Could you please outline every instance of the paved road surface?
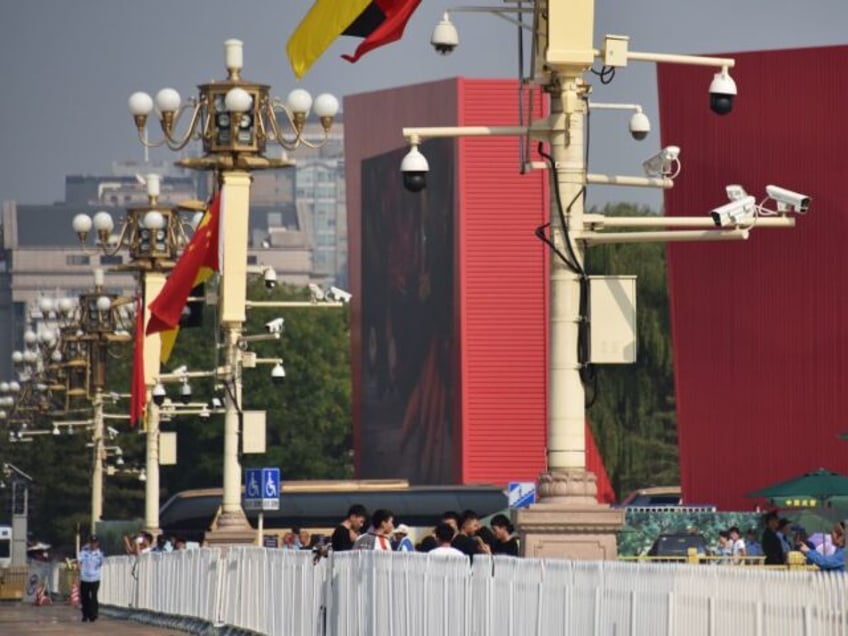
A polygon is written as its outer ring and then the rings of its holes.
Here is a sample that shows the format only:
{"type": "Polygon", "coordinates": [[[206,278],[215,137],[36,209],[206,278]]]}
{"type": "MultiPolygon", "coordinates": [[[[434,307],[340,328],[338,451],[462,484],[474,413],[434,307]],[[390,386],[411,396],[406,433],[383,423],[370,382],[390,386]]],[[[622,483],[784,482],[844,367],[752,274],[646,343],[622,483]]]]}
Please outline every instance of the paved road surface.
{"type": "Polygon", "coordinates": [[[185,632],[181,632],[153,627],[134,622],[114,619],[101,615],[95,623],[82,623],[80,611],[67,605],[57,604],[51,606],[37,607],[16,602],[0,602],[0,636],[70,636],[80,634],[107,636],[185,636],[185,632]]]}

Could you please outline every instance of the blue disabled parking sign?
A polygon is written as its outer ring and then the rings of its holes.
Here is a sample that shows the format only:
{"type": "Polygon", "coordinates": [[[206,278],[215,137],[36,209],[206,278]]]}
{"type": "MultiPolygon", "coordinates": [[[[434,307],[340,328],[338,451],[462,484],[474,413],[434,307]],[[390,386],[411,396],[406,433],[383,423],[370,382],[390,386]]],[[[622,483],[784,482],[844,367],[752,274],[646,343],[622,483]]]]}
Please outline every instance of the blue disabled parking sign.
{"type": "Polygon", "coordinates": [[[535,502],[536,487],[535,482],[509,482],[507,490],[508,500],[509,507],[514,509],[527,507],[535,502]]]}
{"type": "Polygon", "coordinates": [[[245,474],[245,508],[255,510],[279,510],[280,482],[280,468],[262,468],[260,469],[246,469],[245,474]]]}

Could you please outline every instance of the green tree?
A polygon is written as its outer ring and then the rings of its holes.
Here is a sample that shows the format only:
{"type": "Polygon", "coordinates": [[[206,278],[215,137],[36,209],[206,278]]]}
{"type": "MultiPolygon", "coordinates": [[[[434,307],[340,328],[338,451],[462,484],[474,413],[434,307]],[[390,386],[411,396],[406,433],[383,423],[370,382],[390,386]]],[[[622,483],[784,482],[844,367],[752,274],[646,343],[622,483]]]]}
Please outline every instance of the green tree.
{"type": "MultiPolygon", "coordinates": [[[[641,486],[679,484],[678,453],[668,295],[666,281],[666,249],[664,243],[634,243],[598,246],[587,250],[587,271],[592,274],[637,275],[638,314],[637,323],[638,351],[636,365],[599,365],[596,369],[597,375],[594,402],[588,413],[593,432],[614,488],[619,497],[641,486]]],[[[614,216],[643,216],[653,214],[650,210],[625,204],[605,207],[603,214],[614,216]]],[[[587,394],[592,397],[592,386],[587,394]]]]}
{"type": "MultiPolygon", "coordinates": [[[[246,455],[241,458],[242,467],[279,466],[284,479],[319,479],[346,478],[352,475],[351,373],[348,308],[316,307],[275,309],[267,308],[250,309],[244,334],[264,333],[264,324],[279,316],[285,317],[285,327],[279,341],[253,343],[249,348],[261,358],[283,358],[287,377],[281,386],[271,381],[269,365],[243,371],[243,410],[266,410],[267,424],[267,452],[263,455],[246,455]]],[[[163,482],[169,494],[192,488],[219,486],[222,478],[223,422],[221,414],[207,419],[181,418],[163,426],[178,431],[178,466],[163,469],[163,482]]],[[[217,332],[215,312],[207,309],[203,328],[182,330],[169,367],[185,364],[191,369],[208,369],[222,362],[219,349],[212,345],[217,332]]],[[[284,285],[269,290],[259,281],[248,285],[248,298],[260,301],[310,300],[308,290],[284,285]]],[[[221,390],[215,393],[210,383],[196,382],[193,386],[195,398],[207,401],[214,395],[223,398],[221,390]]]]}
{"type": "MultiPolygon", "coordinates": [[[[242,456],[242,466],[280,466],[284,479],[346,478],[352,475],[351,380],[348,308],[250,309],[245,334],[264,333],[264,323],[283,315],[286,327],[279,341],[254,343],[250,347],[262,358],[283,358],[287,376],[283,385],[272,384],[269,365],[244,370],[243,409],[267,411],[267,454],[242,456]]],[[[85,533],[90,522],[92,453],[89,433],[38,436],[30,443],[10,444],[6,440],[0,448],[0,461],[10,461],[35,478],[31,493],[30,534],[69,552],[78,526],[85,533]]],[[[207,419],[186,415],[162,424],[162,429],[178,432],[178,465],[161,467],[161,502],[181,490],[222,485],[223,416],[217,414],[207,419]]],[[[215,307],[206,307],[202,327],[182,329],[167,370],[185,364],[192,370],[211,370],[221,363],[215,307]]],[[[104,477],[104,520],[128,520],[144,517],[144,485],[136,477],[117,474],[104,477]]],[[[110,347],[106,393],[129,394],[133,346],[131,342],[110,347]]],[[[118,419],[107,421],[122,434],[106,443],[122,447],[124,466],[139,468],[145,465],[145,436],[118,419]]],[[[309,300],[308,291],[283,285],[268,292],[261,281],[248,286],[250,300],[309,300]]],[[[208,401],[217,394],[212,379],[192,381],[193,401],[208,401]]],[[[0,523],[10,515],[10,488],[0,489],[0,523]]],[[[128,414],[128,400],[107,401],[108,412],[128,414]]],[[[29,427],[49,430],[51,418],[46,418],[29,427]]],[[[166,387],[176,402],[178,394],[173,384],[166,387]]],[[[90,417],[91,411],[73,415],[74,419],[90,417]]]]}

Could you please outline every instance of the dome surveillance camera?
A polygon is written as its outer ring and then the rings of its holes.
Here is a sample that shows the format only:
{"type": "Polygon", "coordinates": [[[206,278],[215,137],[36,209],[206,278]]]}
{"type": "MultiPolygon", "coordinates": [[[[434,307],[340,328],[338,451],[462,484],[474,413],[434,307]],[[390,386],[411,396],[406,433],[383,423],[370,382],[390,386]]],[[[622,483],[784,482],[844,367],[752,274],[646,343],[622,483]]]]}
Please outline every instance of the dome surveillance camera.
{"type": "Polygon", "coordinates": [[[737,94],[737,90],[736,83],[725,68],[719,73],[715,74],[709,88],[710,98],[710,107],[713,112],[719,115],[725,115],[731,112],[733,107],[734,99],[737,94]]]}
{"type": "Polygon", "coordinates": [[[641,110],[633,114],[629,122],[629,131],[634,140],[642,140],[647,137],[651,129],[650,120],[641,110]]]}
{"type": "Polygon", "coordinates": [[[273,268],[270,267],[265,269],[263,273],[263,277],[266,289],[272,289],[276,286],[277,282],[277,274],[273,268]]]}
{"type": "Polygon", "coordinates": [[[271,375],[272,382],[275,384],[281,384],[284,382],[286,375],[285,370],[282,364],[278,363],[272,368],[271,375]]]}
{"type": "Polygon", "coordinates": [[[418,145],[412,145],[409,151],[404,157],[401,164],[401,169],[403,176],[403,186],[409,191],[414,193],[419,192],[426,187],[426,175],[429,170],[429,165],[426,158],[418,149],[418,145]]]}
{"type": "Polygon", "coordinates": [[[166,396],[166,392],[164,387],[161,383],[157,383],[154,387],[152,391],[152,398],[155,405],[159,406],[163,406],[166,396]]]}
{"type": "Polygon", "coordinates": [[[441,20],[434,29],[431,38],[431,43],[438,54],[447,55],[453,52],[458,45],[458,33],[456,27],[451,21],[448,13],[446,12],[441,20]]]}
{"type": "Polygon", "coordinates": [[[190,385],[186,381],[182,386],[180,392],[180,401],[184,404],[188,405],[191,401],[192,395],[192,390],[190,385]]]}

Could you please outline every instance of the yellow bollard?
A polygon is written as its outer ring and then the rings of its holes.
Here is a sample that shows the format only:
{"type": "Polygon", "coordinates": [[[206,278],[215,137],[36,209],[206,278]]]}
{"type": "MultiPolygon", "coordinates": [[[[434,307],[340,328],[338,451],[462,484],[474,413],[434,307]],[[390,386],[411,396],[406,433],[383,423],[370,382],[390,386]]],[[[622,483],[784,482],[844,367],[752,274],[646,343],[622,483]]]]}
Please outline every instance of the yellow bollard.
{"type": "Polygon", "coordinates": [[[787,556],[787,563],[788,569],[792,570],[799,569],[806,569],[807,564],[805,555],[799,551],[790,551],[787,556]]]}
{"type": "Polygon", "coordinates": [[[700,564],[700,557],[696,548],[694,547],[689,547],[687,550],[687,563],[692,564],[700,564]]]}

